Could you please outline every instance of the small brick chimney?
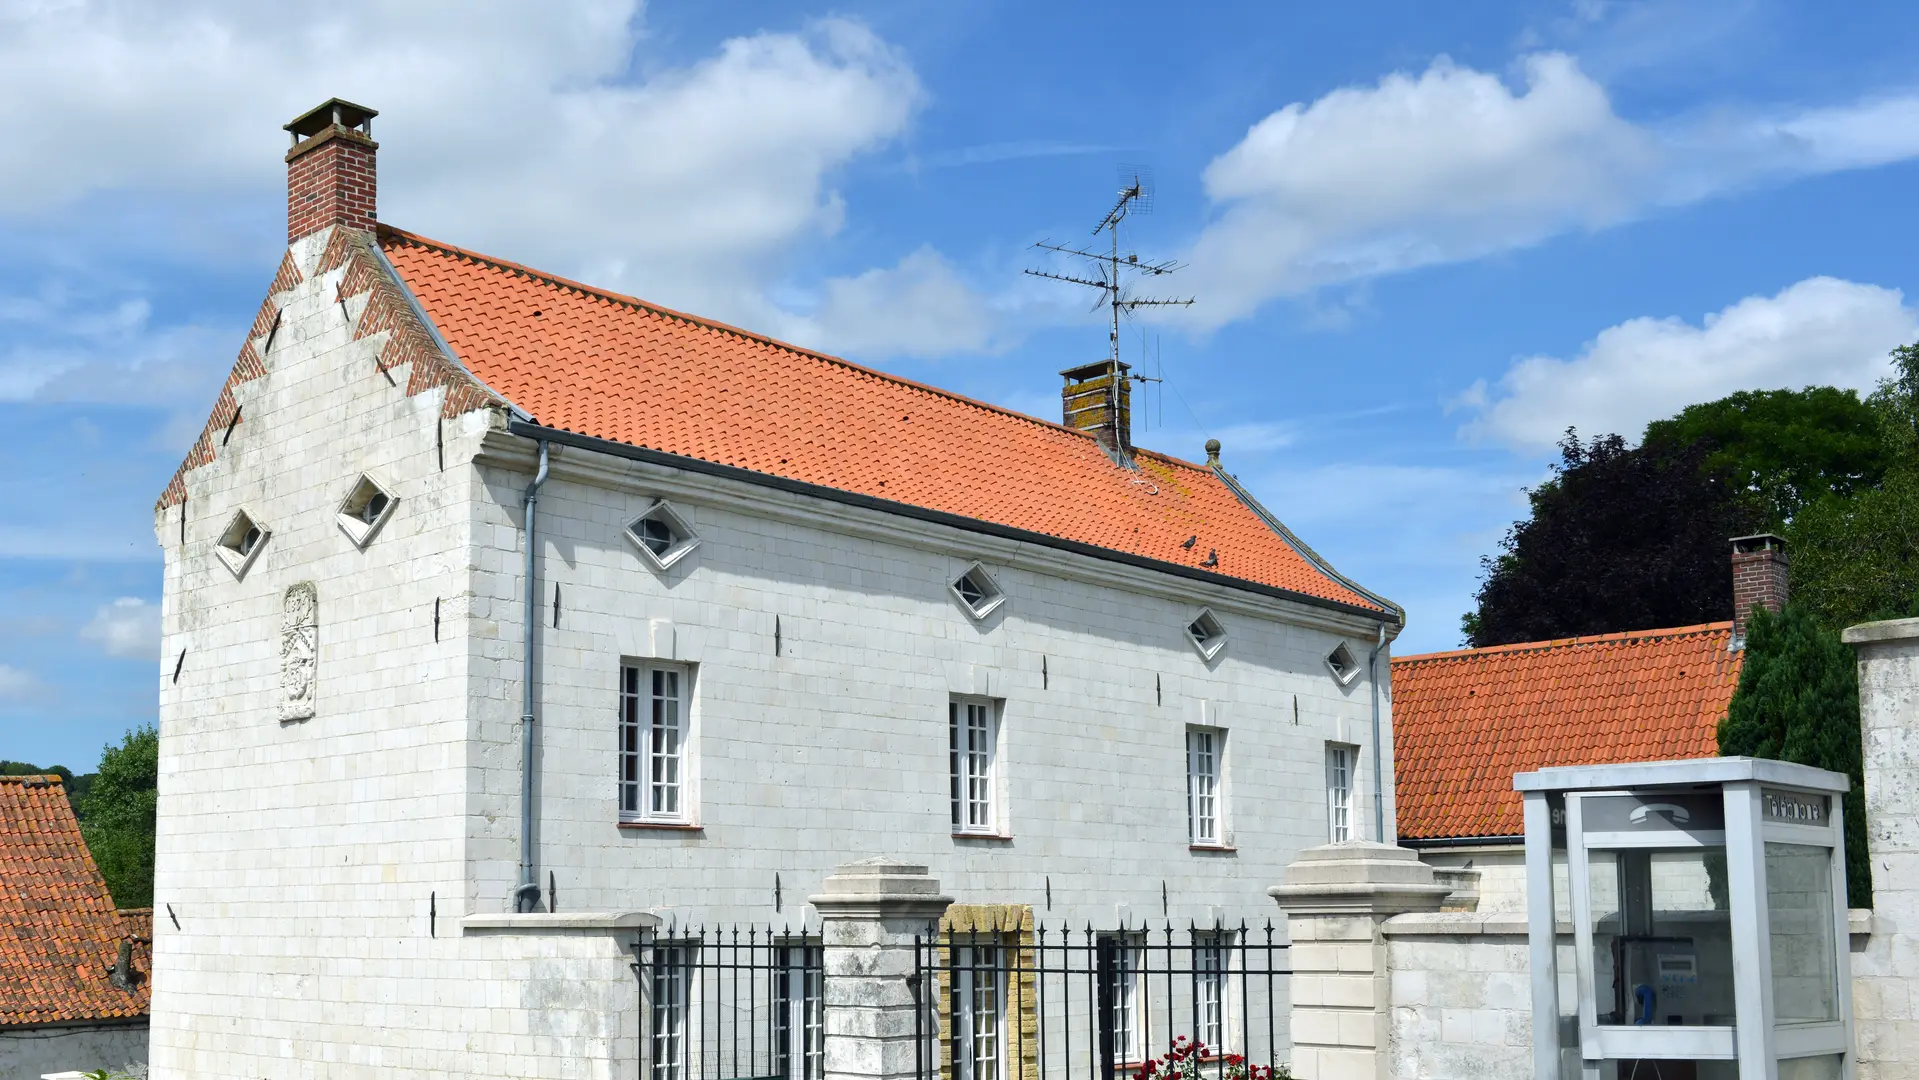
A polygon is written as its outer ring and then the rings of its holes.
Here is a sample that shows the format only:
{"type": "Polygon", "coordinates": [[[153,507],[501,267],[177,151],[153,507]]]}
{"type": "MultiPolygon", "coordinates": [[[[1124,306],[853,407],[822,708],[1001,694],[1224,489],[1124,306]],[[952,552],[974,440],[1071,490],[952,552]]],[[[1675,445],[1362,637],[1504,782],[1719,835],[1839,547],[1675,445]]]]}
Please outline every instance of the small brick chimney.
{"type": "Polygon", "coordinates": [[[284,126],[292,136],[292,146],[285,158],[288,168],[288,244],[333,225],[371,231],[376,221],[376,144],[370,136],[371,120],[378,112],[335,97],[284,126]]]}
{"type": "Polygon", "coordinates": [[[1732,538],[1733,603],[1733,643],[1735,648],[1742,647],[1746,636],[1746,625],[1755,606],[1777,614],[1788,600],[1788,562],[1783,538],[1771,533],[1732,538]]]}
{"type": "Polygon", "coordinates": [[[1130,367],[1122,362],[1109,359],[1062,371],[1065,382],[1062,392],[1063,424],[1070,428],[1092,433],[1106,450],[1117,459],[1130,460],[1132,450],[1130,420],[1130,367]]]}

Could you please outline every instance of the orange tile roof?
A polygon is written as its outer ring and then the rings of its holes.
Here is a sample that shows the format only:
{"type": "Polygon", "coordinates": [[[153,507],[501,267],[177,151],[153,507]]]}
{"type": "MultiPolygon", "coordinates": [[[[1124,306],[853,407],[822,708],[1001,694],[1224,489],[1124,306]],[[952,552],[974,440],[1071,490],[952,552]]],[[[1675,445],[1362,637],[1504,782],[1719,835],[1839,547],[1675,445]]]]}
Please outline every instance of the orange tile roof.
{"type": "Polygon", "coordinates": [[[148,1012],[151,912],[117,912],[84,842],[59,776],[0,776],[0,1027],[138,1017],[148,1012]],[[109,969],[116,959],[120,940],[136,936],[134,990],[122,990],[109,981],[109,969]]]}
{"type": "Polygon", "coordinates": [[[1213,470],[1150,451],[1136,451],[1137,472],[1116,466],[1092,436],[740,330],[381,226],[382,251],[460,361],[486,386],[552,428],[1083,544],[1328,601],[1385,613],[1390,607],[1342,578],[1259,513],[1213,470]],[[1217,551],[1217,567],[1200,566],[1217,551]]]}
{"type": "Polygon", "coordinates": [[[1398,831],[1405,840],[1519,836],[1523,833],[1521,801],[1511,784],[1514,774],[1544,767],[1710,757],[1717,753],[1717,727],[1737,686],[1743,653],[1730,651],[1731,622],[1417,655],[1393,659],[1391,669],[1398,831]]]}

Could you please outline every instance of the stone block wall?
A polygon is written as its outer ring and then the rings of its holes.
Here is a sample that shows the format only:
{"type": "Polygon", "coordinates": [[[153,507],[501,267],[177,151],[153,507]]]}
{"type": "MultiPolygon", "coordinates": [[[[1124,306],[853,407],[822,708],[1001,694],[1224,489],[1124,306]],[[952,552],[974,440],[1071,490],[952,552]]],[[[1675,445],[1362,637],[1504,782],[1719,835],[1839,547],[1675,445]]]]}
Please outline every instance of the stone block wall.
{"type": "Polygon", "coordinates": [[[1854,990],[1855,1031],[1860,1080],[1904,1080],[1919,1076],[1919,618],[1853,626],[1844,636],[1858,650],[1865,773],[1865,794],[1873,879],[1872,934],[1855,937],[1851,960],[1854,990]]]}
{"type": "Polygon", "coordinates": [[[1391,1075],[1402,1080],[1524,1080],[1532,1070],[1530,984],[1527,931],[1523,915],[1440,912],[1401,914],[1384,923],[1391,1003],[1388,1057],[1391,1075]]]}

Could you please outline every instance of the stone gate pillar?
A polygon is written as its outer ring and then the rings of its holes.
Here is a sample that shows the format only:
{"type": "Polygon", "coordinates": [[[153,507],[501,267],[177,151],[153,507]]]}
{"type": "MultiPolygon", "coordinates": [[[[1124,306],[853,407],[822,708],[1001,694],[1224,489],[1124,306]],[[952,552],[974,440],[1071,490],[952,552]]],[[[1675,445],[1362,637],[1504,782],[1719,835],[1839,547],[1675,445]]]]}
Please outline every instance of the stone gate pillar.
{"type": "Polygon", "coordinates": [[[839,866],[824,882],[824,893],[808,898],[822,919],[824,984],[823,1019],[825,1080],[910,1080],[915,1074],[915,1004],[910,982],[915,969],[914,938],[927,936],[951,902],[925,867],[877,857],[839,866]]]}
{"type": "Polygon", "coordinates": [[[1299,1080],[1383,1080],[1391,1074],[1387,1043],[1391,1006],[1387,951],[1381,925],[1394,914],[1437,911],[1450,889],[1435,883],[1433,870],[1407,848],[1356,840],[1306,849],[1285,869],[1285,883],[1268,890],[1287,915],[1292,975],[1290,982],[1292,1067],[1299,1080]]]}

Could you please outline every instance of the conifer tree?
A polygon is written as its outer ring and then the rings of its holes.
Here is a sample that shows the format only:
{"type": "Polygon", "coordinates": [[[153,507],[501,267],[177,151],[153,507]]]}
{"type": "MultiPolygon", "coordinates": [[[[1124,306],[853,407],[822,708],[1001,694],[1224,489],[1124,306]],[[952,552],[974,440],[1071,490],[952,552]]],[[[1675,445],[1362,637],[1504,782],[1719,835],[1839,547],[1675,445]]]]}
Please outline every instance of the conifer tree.
{"type": "Polygon", "coordinates": [[[1848,904],[1863,908],[1871,904],[1871,873],[1865,833],[1862,743],[1855,655],[1833,632],[1823,628],[1806,606],[1789,602],[1779,614],[1756,608],[1748,625],[1744,662],[1737,690],[1718,732],[1719,750],[1723,756],[1750,756],[1800,763],[1850,775],[1853,787],[1843,798],[1848,904]]]}

